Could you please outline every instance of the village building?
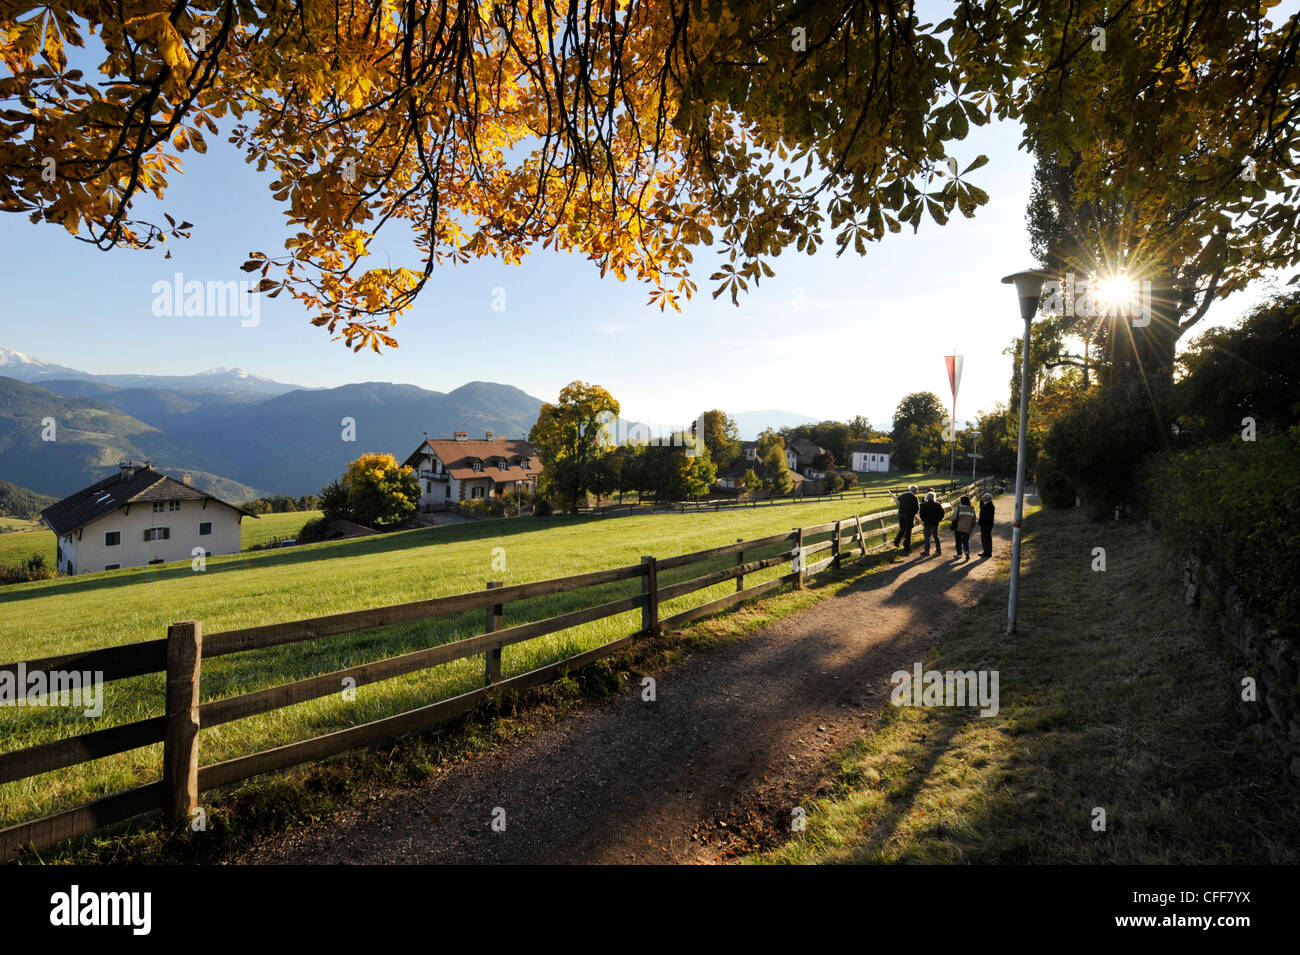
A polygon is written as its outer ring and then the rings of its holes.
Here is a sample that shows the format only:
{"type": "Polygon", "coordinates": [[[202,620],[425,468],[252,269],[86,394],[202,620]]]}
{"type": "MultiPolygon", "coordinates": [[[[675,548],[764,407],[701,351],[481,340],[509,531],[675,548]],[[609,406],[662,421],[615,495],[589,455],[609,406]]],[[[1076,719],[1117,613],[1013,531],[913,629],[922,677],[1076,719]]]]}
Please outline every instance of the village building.
{"type": "Polygon", "coordinates": [[[535,450],[527,441],[498,438],[489,430],[483,439],[470,439],[467,432],[458,431],[449,439],[426,439],[403,463],[413,469],[420,483],[421,495],[418,506],[421,511],[439,510],[454,504],[513,493],[518,489],[533,492],[543,467],[535,450]]]}
{"type": "Polygon", "coordinates": [[[859,442],[850,446],[849,451],[851,460],[850,465],[852,471],[859,472],[882,472],[890,470],[890,459],[893,446],[886,442],[859,442]]]}
{"type": "MultiPolygon", "coordinates": [[[[757,441],[741,441],[740,446],[740,453],[736,460],[726,469],[720,469],[715,478],[717,488],[731,490],[743,490],[742,481],[746,472],[752,468],[761,479],[763,470],[756,453],[757,441]]],[[[787,447],[786,452],[787,465],[797,495],[806,478],[793,467],[798,462],[794,451],[787,447]]]]}
{"type": "Polygon", "coordinates": [[[57,537],[56,555],[58,574],[70,576],[136,566],[191,560],[195,557],[240,553],[242,517],[254,514],[193,487],[188,474],[177,480],[155,470],[148,463],[138,466],[126,462],[111,476],[44,509],[41,516],[57,537]]]}

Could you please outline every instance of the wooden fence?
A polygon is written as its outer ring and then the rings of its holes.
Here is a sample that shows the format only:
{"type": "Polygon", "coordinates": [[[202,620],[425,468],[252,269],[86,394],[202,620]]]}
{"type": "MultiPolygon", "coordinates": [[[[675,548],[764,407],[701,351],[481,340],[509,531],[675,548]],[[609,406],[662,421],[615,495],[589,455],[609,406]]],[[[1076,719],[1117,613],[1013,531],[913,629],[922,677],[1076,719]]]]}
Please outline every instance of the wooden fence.
{"type": "Polygon", "coordinates": [[[638,564],[511,586],[490,582],[485,590],[372,609],[204,635],[199,621],[174,622],[164,638],[0,666],[17,681],[19,672],[70,670],[98,672],[104,683],[163,671],[167,675],[163,715],[0,754],[0,785],[162,742],[161,779],[77,807],[0,830],[0,861],[29,848],[40,848],[149,811],[162,810],[171,823],[185,822],[198,805],[198,793],[442,723],[471,711],[486,701],[537,686],[629,646],[636,639],[684,625],[792,583],[801,589],[808,577],[840,564],[843,558],[882,546],[897,523],[893,512],[877,512],[668,558],[643,557],[638,564]],[[484,686],[401,713],[301,741],[207,765],[200,765],[199,728],[227,723],[340,692],[352,679],[354,688],[478,655],[484,656],[484,686]],[[204,660],[480,609],[484,611],[483,634],[227,698],[200,702],[201,665],[204,660]],[[616,640],[503,680],[500,655],[505,647],[637,609],[641,610],[640,628],[616,640]],[[639,579],[641,593],[503,629],[503,607],[507,603],[639,579]],[[660,620],[661,603],[733,579],[736,591],[660,620]],[[670,585],[659,584],[659,573],[734,555],[735,564],[670,585]],[[791,571],[747,587],[745,576],[790,561],[791,571]],[[793,545],[775,555],[745,561],[745,555],[783,544],[793,545]]]}

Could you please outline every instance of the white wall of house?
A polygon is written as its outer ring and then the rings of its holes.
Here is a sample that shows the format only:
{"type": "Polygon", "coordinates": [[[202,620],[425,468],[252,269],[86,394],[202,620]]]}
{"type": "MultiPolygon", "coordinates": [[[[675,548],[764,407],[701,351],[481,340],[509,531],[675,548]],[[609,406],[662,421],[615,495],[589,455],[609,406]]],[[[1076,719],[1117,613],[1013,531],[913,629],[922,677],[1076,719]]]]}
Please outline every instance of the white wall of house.
{"type": "Polygon", "coordinates": [[[852,453],[852,470],[858,472],[881,472],[889,470],[890,453],[857,451],[852,453]]]}
{"type": "Polygon", "coordinates": [[[59,539],[59,573],[78,574],[100,572],[113,567],[143,566],[155,561],[192,561],[194,548],[201,546],[210,556],[239,553],[241,548],[241,513],[228,505],[211,499],[161,502],[161,511],[155,511],[152,502],[135,503],[112,512],[59,539]],[[166,527],[169,531],[167,539],[144,541],[145,530],[166,527]],[[200,524],[210,524],[210,534],[200,534],[200,524]],[[108,544],[108,535],[116,533],[119,544],[108,544]]]}

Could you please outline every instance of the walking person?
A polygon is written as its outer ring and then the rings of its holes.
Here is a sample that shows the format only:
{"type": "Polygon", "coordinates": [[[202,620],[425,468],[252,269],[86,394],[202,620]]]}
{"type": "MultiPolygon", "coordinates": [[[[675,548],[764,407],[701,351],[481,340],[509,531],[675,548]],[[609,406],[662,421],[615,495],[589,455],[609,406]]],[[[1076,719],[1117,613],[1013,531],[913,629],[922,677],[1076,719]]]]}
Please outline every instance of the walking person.
{"type": "Polygon", "coordinates": [[[981,532],[982,551],[979,556],[984,559],[993,556],[992,549],[992,531],[994,523],[994,507],[992,495],[986,492],[982,495],[978,521],[981,532]]]}
{"type": "Polygon", "coordinates": [[[944,515],[944,506],[937,501],[935,494],[932,490],[926,493],[924,500],[919,506],[919,517],[923,526],[924,540],[923,556],[929,556],[930,542],[933,537],[936,556],[941,553],[939,531],[939,527],[944,515]]]}
{"type": "Polygon", "coordinates": [[[966,560],[970,560],[969,539],[977,521],[977,516],[968,496],[964,495],[960,499],[959,504],[954,507],[951,526],[955,533],[956,541],[956,557],[966,560]]]}
{"type": "Polygon", "coordinates": [[[892,543],[897,548],[902,540],[905,553],[910,553],[912,528],[920,505],[916,495],[917,487],[914,484],[896,498],[898,505],[898,531],[892,543]]]}

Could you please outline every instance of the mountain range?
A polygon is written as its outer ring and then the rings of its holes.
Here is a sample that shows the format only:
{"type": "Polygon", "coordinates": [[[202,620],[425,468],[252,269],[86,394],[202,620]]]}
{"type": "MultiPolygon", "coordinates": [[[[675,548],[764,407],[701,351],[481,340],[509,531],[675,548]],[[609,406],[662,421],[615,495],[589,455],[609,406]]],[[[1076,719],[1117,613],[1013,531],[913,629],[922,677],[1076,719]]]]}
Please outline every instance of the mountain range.
{"type": "Polygon", "coordinates": [[[195,485],[226,500],[240,501],[273,493],[296,495],[317,492],[323,484],[343,473],[348,462],[368,451],[384,451],[403,459],[428,435],[439,437],[460,429],[479,437],[488,430],[508,438],[527,435],[543,402],[510,385],[473,381],[445,394],[406,384],[371,382],[318,389],[298,388],[233,369],[218,369],[189,376],[94,375],[0,348],[0,478],[42,494],[63,497],[105,476],[121,459],[154,461],[162,471],[191,473],[195,485]]]}
{"type": "MultiPolygon", "coordinates": [[[[481,438],[488,430],[501,437],[524,438],[535,423],[542,401],[511,385],[475,380],[446,393],[407,384],[368,382],[311,390],[253,375],[237,368],[217,368],[191,375],[92,374],[0,347],[0,478],[41,494],[63,497],[106,476],[122,460],[149,461],[171,474],[190,473],[195,485],[224,499],[237,502],[271,494],[312,494],[344,471],[348,462],[368,451],[389,452],[402,461],[426,437],[448,437],[456,430],[481,438]]],[[[754,438],[763,428],[816,422],[807,416],[776,410],[734,415],[743,437],[754,438]]]]}

